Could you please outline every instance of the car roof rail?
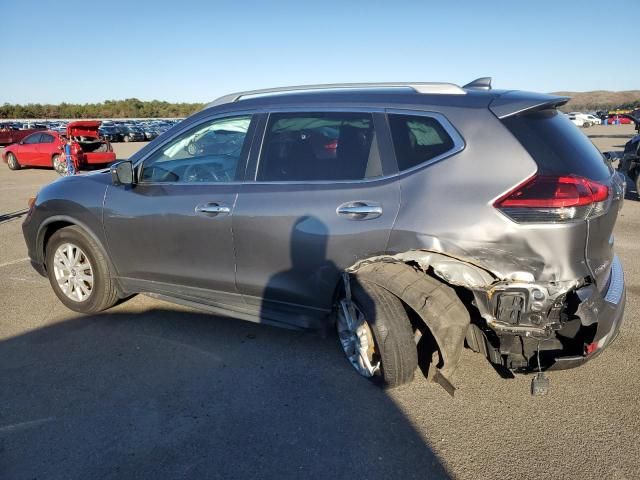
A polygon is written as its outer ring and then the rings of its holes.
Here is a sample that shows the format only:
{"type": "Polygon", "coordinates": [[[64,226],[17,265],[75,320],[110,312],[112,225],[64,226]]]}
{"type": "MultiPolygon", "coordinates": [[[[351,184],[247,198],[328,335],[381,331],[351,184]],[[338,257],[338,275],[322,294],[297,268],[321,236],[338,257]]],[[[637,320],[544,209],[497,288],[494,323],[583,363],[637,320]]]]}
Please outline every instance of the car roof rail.
{"type": "Polygon", "coordinates": [[[236,102],[245,97],[282,93],[327,90],[352,89],[385,88],[409,88],[420,94],[440,94],[463,95],[467,93],[460,87],[451,83],[427,82],[383,82],[379,83],[347,83],[304,85],[272,88],[239,92],[226,95],[220,97],[208,104],[205,108],[236,102]]]}

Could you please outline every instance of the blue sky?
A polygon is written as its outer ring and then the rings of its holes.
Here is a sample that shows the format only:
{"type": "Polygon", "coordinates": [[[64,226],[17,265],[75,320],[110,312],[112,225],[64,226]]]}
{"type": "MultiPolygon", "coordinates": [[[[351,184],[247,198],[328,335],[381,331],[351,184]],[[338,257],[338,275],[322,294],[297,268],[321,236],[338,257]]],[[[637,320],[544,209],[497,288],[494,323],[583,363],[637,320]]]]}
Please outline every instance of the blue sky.
{"type": "Polygon", "coordinates": [[[378,81],[447,81],[462,84],[480,76],[493,76],[495,88],[512,88],[542,91],[571,90],[575,91],[640,89],[640,62],[633,24],[640,16],[640,0],[514,0],[332,1],[170,1],[128,1],[0,0],[2,28],[0,103],[89,102],[136,97],[144,100],[207,101],[231,91],[295,84],[378,81]]]}

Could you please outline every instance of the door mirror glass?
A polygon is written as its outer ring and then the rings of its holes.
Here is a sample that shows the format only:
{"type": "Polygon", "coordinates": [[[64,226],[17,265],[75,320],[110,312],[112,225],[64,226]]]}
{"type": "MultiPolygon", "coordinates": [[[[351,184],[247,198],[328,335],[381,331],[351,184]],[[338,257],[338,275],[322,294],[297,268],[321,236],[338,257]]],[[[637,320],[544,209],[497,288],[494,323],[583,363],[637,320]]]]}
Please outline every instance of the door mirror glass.
{"type": "Polygon", "coordinates": [[[132,185],[134,182],[133,167],[131,161],[121,161],[112,165],[110,169],[112,177],[112,181],[114,185],[132,185]]]}

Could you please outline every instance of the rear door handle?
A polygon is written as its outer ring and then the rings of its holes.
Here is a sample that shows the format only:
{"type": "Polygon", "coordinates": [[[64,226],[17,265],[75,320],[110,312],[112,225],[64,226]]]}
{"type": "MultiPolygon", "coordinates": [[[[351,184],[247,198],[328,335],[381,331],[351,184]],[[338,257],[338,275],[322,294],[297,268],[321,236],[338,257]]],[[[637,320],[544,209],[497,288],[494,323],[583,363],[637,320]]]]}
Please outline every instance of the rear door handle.
{"type": "Polygon", "coordinates": [[[338,215],[346,217],[351,220],[365,220],[377,218],[381,216],[383,212],[382,205],[372,202],[354,201],[345,203],[339,206],[336,211],[338,215]]]}
{"type": "Polygon", "coordinates": [[[195,212],[201,214],[209,216],[227,215],[231,211],[229,207],[223,204],[214,202],[202,204],[195,207],[195,212]]]}

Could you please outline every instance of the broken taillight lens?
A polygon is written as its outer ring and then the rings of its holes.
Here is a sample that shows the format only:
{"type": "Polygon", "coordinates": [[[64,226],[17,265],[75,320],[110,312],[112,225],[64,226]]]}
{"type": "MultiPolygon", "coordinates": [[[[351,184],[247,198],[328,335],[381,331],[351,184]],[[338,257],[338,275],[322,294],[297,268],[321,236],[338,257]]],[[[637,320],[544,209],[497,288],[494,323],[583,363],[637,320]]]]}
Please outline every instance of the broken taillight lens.
{"type": "Polygon", "coordinates": [[[609,196],[609,187],[605,185],[583,177],[571,176],[535,175],[522,183],[494,202],[494,206],[513,220],[520,223],[534,223],[563,222],[589,219],[603,214],[608,210],[609,196]]]}

